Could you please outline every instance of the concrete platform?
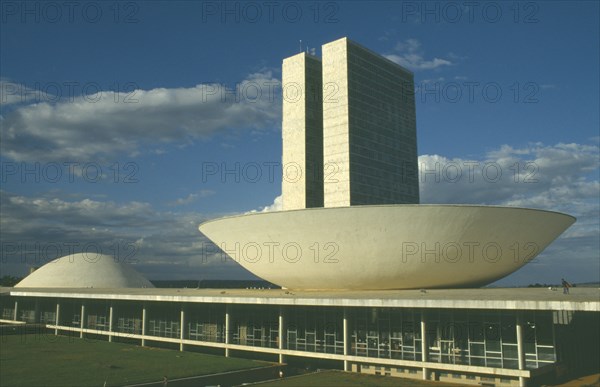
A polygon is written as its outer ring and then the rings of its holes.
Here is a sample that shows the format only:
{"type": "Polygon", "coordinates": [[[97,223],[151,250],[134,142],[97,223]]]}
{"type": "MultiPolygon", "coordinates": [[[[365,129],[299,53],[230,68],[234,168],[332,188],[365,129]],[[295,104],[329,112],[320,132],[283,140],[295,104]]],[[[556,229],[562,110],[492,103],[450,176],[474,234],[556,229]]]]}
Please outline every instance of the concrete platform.
{"type": "Polygon", "coordinates": [[[528,310],[554,310],[600,312],[600,288],[570,288],[570,294],[563,294],[562,288],[498,288],[374,291],[291,291],[283,289],[188,289],[154,288],[132,289],[103,289],[87,288],[83,289],[49,288],[0,288],[0,294],[13,296],[126,300],[181,302],[281,305],[372,307],[439,308],[528,310]]]}

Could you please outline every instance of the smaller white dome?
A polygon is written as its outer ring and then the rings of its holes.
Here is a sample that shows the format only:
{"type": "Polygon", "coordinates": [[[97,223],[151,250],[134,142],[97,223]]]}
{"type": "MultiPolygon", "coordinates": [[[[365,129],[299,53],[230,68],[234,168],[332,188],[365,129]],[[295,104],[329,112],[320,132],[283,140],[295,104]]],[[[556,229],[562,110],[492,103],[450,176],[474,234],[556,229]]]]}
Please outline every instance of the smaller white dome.
{"type": "Polygon", "coordinates": [[[20,281],[15,287],[28,288],[143,288],[153,288],[152,283],[128,265],[116,260],[111,256],[94,253],[77,253],[56,259],[44,265],[20,281]]]}

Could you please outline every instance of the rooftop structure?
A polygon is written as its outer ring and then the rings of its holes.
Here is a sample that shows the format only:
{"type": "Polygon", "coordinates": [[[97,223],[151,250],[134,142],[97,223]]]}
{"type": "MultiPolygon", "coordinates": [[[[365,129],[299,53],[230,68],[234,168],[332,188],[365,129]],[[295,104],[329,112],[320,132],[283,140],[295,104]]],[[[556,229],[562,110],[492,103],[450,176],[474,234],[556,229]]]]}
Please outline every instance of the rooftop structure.
{"type": "Polygon", "coordinates": [[[284,172],[282,183],[283,210],[320,207],[385,204],[419,204],[417,162],[416,121],[413,74],[408,70],[346,38],[322,45],[323,61],[304,52],[285,59],[282,66],[282,82],[284,86],[282,135],[284,172]]]}
{"type": "Polygon", "coordinates": [[[117,261],[111,256],[94,253],[78,253],[56,259],[44,265],[29,275],[17,284],[15,288],[153,288],[153,284],[127,264],[117,261]]]}
{"type": "Polygon", "coordinates": [[[341,307],[417,308],[428,309],[470,309],[493,310],[554,310],[588,312],[600,312],[600,288],[573,288],[569,295],[564,295],[561,288],[500,288],[419,290],[361,291],[290,291],[283,289],[207,289],[141,288],[119,289],[76,288],[68,289],[44,288],[0,288],[0,293],[8,294],[15,297],[35,297],[107,300],[151,301],[173,303],[179,302],[224,304],[341,307]]]}

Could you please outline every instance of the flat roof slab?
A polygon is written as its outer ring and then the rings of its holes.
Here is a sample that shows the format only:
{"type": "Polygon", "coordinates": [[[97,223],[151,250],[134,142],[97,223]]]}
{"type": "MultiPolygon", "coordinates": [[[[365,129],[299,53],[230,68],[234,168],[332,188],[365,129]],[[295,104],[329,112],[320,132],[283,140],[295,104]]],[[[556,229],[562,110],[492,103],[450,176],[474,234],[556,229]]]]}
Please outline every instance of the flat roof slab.
{"type": "Polygon", "coordinates": [[[78,289],[56,288],[2,288],[0,294],[23,297],[77,298],[140,301],[246,304],[269,305],[372,307],[419,308],[437,308],[511,310],[556,310],[600,312],[600,288],[570,288],[570,294],[563,294],[562,288],[496,288],[372,291],[298,291],[282,289],[198,289],[182,288],[101,289],[91,288],[78,289]]]}

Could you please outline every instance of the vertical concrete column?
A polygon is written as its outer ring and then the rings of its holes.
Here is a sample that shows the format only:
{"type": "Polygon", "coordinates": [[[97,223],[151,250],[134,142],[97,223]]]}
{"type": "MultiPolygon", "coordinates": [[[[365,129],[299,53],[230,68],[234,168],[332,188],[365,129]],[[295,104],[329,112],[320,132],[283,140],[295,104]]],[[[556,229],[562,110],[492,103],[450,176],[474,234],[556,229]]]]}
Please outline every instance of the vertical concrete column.
{"type": "Polygon", "coordinates": [[[231,310],[229,305],[227,303],[226,307],[225,318],[225,335],[224,339],[225,343],[225,357],[229,357],[229,353],[230,333],[230,318],[231,310]]]}
{"type": "MultiPolygon", "coordinates": [[[[60,303],[61,302],[57,301],[56,308],[55,321],[55,325],[58,327],[60,323],[60,303]]],[[[55,328],[55,335],[58,335],[58,328],[55,328]]]]}
{"type": "Polygon", "coordinates": [[[81,306],[80,326],[80,338],[83,338],[84,336],[83,330],[85,326],[85,305],[83,302],[81,306]]]}
{"type": "Polygon", "coordinates": [[[34,306],[34,323],[40,323],[40,316],[39,299],[36,298],[34,306]]]}
{"type": "MultiPolygon", "coordinates": [[[[519,370],[525,370],[525,356],[523,342],[523,326],[524,322],[522,312],[518,310],[516,317],[516,336],[517,340],[518,362],[519,370]]],[[[519,387],[525,387],[527,383],[527,379],[520,376],[519,379],[519,387]]]]}
{"type": "Polygon", "coordinates": [[[13,320],[15,321],[19,321],[17,320],[18,316],[18,302],[19,301],[15,300],[14,309],[14,315],[13,320]]]}
{"type": "Polygon", "coordinates": [[[113,308],[112,303],[109,309],[109,342],[112,342],[113,336],[112,334],[113,330],[113,308]]]}
{"type": "Polygon", "coordinates": [[[146,306],[147,305],[143,304],[142,311],[142,331],[141,333],[142,337],[141,342],[141,346],[145,346],[146,325],[147,316],[146,307],[146,306]]]}
{"type": "MultiPolygon", "coordinates": [[[[426,320],[425,311],[421,311],[421,320],[420,324],[421,330],[421,343],[422,361],[423,363],[427,362],[428,358],[427,349],[427,343],[426,324],[426,320]]],[[[423,372],[422,379],[424,380],[428,380],[428,375],[429,371],[427,367],[422,367],[422,374],[423,372]]]]}
{"type": "Polygon", "coordinates": [[[184,345],[183,341],[185,338],[185,322],[186,324],[185,317],[185,306],[183,305],[181,306],[180,319],[180,351],[184,351],[184,345]]]}
{"type": "MultiPolygon", "coordinates": [[[[286,349],[285,337],[286,337],[285,333],[286,329],[285,321],[284,308],[280,306],[279,310],[278,321],[278,347],[280,351],[286,349]]],[[[287,360],[281,352],[279,355],[279,363],[283,363],[287,360]]]]}
{"type": "MultiPolygon", "coordinates": [[[[349,345],[349,336],[348,317],[348,313],[347,308],[344,308],[343,313],[343,355],[346,357],[348,355],[349,345]]],[[[344,361],[344,371],[350,371],[348,361],[345,357],[344,361]]]]}

